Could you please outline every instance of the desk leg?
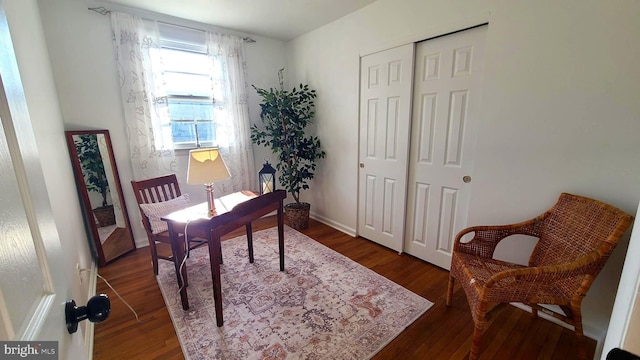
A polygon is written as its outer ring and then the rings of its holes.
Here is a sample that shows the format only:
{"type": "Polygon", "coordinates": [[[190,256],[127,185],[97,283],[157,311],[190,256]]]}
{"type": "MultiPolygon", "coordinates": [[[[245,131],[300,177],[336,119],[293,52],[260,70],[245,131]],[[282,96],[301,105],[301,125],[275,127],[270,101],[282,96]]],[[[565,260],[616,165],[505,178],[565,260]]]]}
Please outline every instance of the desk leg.
{"type": "Polygon", "coordinates": [[[220,242],[221,242],[220,235],[210,230],[208,237],[208,243],[210,255],[210,259],[211,271],[213,286],[214,303],[216,316],[216,323],[219,328],[223,325],[222,301],[221,290],[221,286],[220,265],[219,261],[221,253],[221,249],[220,242]]]}
{"type": "Polygon", "coordinates": [[[189,306],[187,294],[187,277],[186,264],[182,267],[182,271],[180,267],[183,261],[185,256],[184,249],[184,244],[181,243],[180,239],[181,239],[177,232],[173,229],[173,224],[169,223],[168,228],[172,251],[174,259],[174,264],[176,271],[178,285],[180,289],[180,294],[182,305],[183,310],[188,310],[189,306]]]}
{"type": "Polygon", "coordinates": [[[252,242],[252,223],[250,222],[246,224],[246,233],[248,245],[248,249],[249,259],[250,263],[254,263],[253,240],[252,242]]]}
{"type": "Polygon", "coordinates": [[[277,211],[278,235],[279,248],[280,264],[280,271],[284,271],[284,251],[285,253],[284,244],[284,222],[283,205],[283,201],[281,200],[277,211]]]}

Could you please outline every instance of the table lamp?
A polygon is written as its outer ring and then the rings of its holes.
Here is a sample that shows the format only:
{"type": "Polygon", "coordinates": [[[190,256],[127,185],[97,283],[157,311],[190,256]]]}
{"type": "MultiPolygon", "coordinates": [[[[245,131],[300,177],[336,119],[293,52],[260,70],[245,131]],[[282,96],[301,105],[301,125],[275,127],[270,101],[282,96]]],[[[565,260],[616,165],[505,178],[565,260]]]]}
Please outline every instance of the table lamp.
{"type": "Polygon", "coordinates": [[[208,148],[206,149],[200,149],[190,150],[189,157],[187,179],[187,184],[204,184],[207,195],[208,209],[208,216],[212,217],[216,215],[213,184],[214,182],[230,178],[230,174],[226,165],[223,160],[218,148],[208,148]]]}

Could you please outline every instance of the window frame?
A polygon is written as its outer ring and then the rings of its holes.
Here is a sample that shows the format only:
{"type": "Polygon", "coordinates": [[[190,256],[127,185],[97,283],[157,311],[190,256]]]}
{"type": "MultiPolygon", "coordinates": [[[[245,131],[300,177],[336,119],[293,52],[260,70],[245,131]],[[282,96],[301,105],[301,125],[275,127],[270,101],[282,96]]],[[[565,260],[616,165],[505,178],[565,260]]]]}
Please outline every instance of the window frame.
{"type": "MultiPolygon", "coordinates": [[[[188,150],[203,147],[214,147],[218,142],[216,137],[217,129],[215,115],[216,100],[213,91],[213,80],[211,70],[209,74],[196,73],[167,70],[163,65],[163,74],[168,72],[179,74],[208,75],[212,88],[209,96],[199,94],[179,93],[172,93],[167,90],[167,105],[173,101],[185,102],[202,103],[211,102],[212,109],[211,114],[212,119],[171,119],[171,113],[168,108],[169,116],[168,122],[165,126],[171,130],[171,141],[174,150],[188,150]],[[173,124],[181,124],[192,124],[193,128],[194,140],[185,142],[176,142],[173,133],[173,124]],[[206,125],[211,127],[213,134],[213,140],[209,141],[200,139],[198,129],[198,125],[206,125]]],[[[160,24],[160,32],[161,36],[160,47],[160,51],[161,57],[164,50],[170,50],[196,54],[208,57],[208,55],[204,31],[180,27],[169,24],[160,24]]]]}

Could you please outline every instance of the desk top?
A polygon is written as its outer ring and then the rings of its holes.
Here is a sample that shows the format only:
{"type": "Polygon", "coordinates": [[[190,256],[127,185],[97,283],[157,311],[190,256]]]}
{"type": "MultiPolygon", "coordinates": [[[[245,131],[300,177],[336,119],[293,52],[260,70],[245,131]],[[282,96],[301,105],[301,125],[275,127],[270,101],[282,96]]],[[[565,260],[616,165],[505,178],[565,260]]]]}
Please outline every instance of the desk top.
{"type": "MultiPolygon", "coordinates": [[[[205,220],[211,219],[208,215],[208,202],[203,202],[174,212],[162,217],[162,220],[186,223],[191,221],[204,219],[205,220]]],[[[215,199],[216,214],[214,217],[222,215],[231,211],[236,205],[257,197],[258,195],[250,191],[240,191],[215,199]]]]}

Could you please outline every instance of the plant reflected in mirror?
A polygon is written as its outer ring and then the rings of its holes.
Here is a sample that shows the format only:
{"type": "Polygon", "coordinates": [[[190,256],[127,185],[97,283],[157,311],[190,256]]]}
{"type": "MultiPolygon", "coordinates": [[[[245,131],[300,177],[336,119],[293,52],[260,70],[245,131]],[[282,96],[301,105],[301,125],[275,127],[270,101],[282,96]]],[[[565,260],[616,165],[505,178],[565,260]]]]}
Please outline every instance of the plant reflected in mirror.
{"type": "Polygon", "coordinates": [[[88,131],[67,131],[66,135],[77,184],[85,217],[85,222],[89,231],[89,236],[93,239],[94,249],[100,264],[102,265],[136,248],[135,247],[116,166],[114,161],[110,138],[107,130],[92,130],[88,131]]]}

